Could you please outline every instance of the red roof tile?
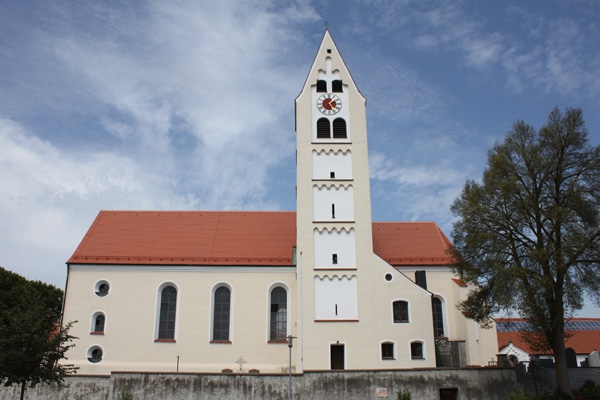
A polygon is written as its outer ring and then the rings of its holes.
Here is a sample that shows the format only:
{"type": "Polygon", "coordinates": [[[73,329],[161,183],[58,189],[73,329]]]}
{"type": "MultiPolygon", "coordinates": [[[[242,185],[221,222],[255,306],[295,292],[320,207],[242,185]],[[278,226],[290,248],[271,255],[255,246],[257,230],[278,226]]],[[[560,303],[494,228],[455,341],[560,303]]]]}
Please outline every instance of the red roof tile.
{"type": "Polygon", "coordinates": [[[391,265],[397,266],[406,265],[447,265],[451,263],[450,242],[435,222],[379,222],[373,224],[374,252],[391,265]]]}
{"type": "Polygon", "coordinates": [[[296,215],[292,212],[207,212],[185,211],[101,211],[68,263],[79,264],[134,264],[185,265],[291,265],[293,249],[296,243],[296,215]]]}
{"type": "MultiPolygon", "coordinates": [[[[594,351],[600,349],[600,330],[578,330],[573,332],[573,336],[566,340],[565,344],[567,348],[572,348],[576,354],[589,354],[594,351]]],[[[527,332],[512,331],[498,332],[497,333],[499,351],[508,346],[510,340],[513,344],[513,345],[530,354],[538,354],[538,352],[532,350],[528,344],[521,338],[522,334],[527,334],[527,332]]],[[[574,318],[570,321],[600,321],[600,319],[588,318],[574,318]]],[[[525,321],[524,319],[518,318],[512,319],[498,319],[495,321],[525,321]]]]}
{"type": "MultiPolygon", "coordinates": [[[[101,211],[90,228],[68,263],[73,264],[147,264],[170,265],[291,265],[293,248],[296,244],[296,212],[251,212],[237,211],[233,212],[177,211],[101,211]]],[[[444,265],[450,262],[448,251],[450,243],[435,223],[404,223],[400,222],[388,223],[373,223],[373,242],[375,253],[392,265],[444,265]]]]}

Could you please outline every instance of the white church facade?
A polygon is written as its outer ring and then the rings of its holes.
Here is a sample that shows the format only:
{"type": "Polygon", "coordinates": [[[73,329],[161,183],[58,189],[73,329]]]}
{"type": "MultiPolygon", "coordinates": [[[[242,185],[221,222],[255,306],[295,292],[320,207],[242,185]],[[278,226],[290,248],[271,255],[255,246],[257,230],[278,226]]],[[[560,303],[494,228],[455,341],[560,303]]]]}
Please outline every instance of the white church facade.
{"type": "Polygon", "coordinates": [[[366,104],[328,31],[326,31],[296,103],[297,160],[297,212],[143,211],[101,211],[67,264],[68,268],[63,321],[77,321],[70,333],[79,338],[68,354],[69,362],[80,367],[79,374],[108,375],[111,371],[192,372],[252,371],[263,373],[288,373],[288,337],[294,337],[291,358],[292,372],[332,370],[381,370],[436,367],[436,342],[441,353],[454,349],[462,365],[485,365],[497,355],[498,343],[495,329],[483,329],[456,308],[456,303],[465,297],[470,288],[449,270],[451,243],[434,222],[372,222],[367,139],[366,104]]]}

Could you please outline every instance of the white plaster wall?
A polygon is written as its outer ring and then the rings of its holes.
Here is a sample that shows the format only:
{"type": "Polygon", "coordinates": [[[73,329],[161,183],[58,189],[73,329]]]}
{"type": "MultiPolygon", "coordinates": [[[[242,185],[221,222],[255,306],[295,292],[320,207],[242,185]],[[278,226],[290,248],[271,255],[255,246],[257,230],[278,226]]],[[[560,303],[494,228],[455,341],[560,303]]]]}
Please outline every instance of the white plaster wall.
{"type": "Polygon", "coordinates": [[[349,277],[344,275],[341,278],[337,276],[330,277],[326,276],[322,278],[314,276],[315,286],[315,320],[358,319],[357,296],[357,280],[356,276],[349,277]]]}
{"type": "Polygon", "coordinates": [[[356,268],[355,239],[355,234],[353,229],[340,231],[336,230],[329,231],[325,230],[319,231],[314,229],[314,240],[315,268],[326,268],[330,269],[341,268],[356,268]],[[337,254],[337,264],[333,264],[333,259],[332,254],[337,254]]]}
{"type": "Polygon", "coordinates": [[[286,344],[269,343],[270,289],[279,285],[288,291],[288,333],[298,336],[295,327],[296,285],[294,267],[241,267],[125,266],[71,266],[67,284],[64,321],[77,321],[70,333],[79,338],[67,355],[70,362],[81,368],[77,374],[107,375],[112,371],[151,371],[176,372],[179,355],[179,372],[219,372],[225,368],[238,369],[236,361],[242,354],[247,363],[244,370],[255,368],[265,372],[282,372],[288,368],[288,349],[286,344]],[[172,282],[178,287],[178,295],[175,342],[156,342],[157,291],[165,282],[172,282]],[[230,343],[222,344],[211,343],[212,288],[225,282],[232,290],[230,343]],[[104,334],[92,334],[90,317],[100,310],[106,315],[104,334]],[[92,289],[99,278],[108,280],[111,285],[110,293],[104,297],[97,296],[92,289]],[[88,348],[98,346],[103,349],[104,355],[102,362],[92,363],[87,360],[88,348]]]}
{"type": "Polygon", "coordinates": [[[331,150],[327,152],[323,150],[318,152],[315,150],[313,153],[313,179],[320,180],[338,179],[345,180],[352,179],[352,153],[349,151],[344,152],[331,150]],[[331,178],[331,172],[335,172],[335,178],[331,178]]]}
{"type": "Polygon", "coordinates": [[[354,221],[354,197],[352,185],[346,186],[327,186],[323,185],[319,186],[315,185],[313,188],[314,214],[314,221],[354,221]],[[335,218],[332,218],[332,204],[335,205],[335,218]]]}

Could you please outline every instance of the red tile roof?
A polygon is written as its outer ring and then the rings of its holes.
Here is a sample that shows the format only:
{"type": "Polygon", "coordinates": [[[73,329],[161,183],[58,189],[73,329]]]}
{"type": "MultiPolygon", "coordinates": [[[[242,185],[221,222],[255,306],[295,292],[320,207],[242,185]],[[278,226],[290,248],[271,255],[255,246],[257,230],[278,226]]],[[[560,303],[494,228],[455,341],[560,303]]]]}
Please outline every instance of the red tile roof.
{"type": "Polygon", "coordinates": [[[451,257],[450,253],[451,243],[435,222],[379,222],[373,224],[373,239],[374,252],[388,263],[395,266],[410,265],[447,265],[451,263],[451,257]]]}
{"type": "Polygon", "coordinates": [[[219,212],[175,211],[101,211],[71,258],[67,263],[82,264],[148,264],[171,265],[291,265],[293,249],[296,243],[296,215],[292,212],[219,212]]]}
{"type": "MultiPolygon", "coordinates": [[[[573,336],[566,340],[565,343],[567,348],[572,348],[576,354],[589,354],[596,350],[600,350],[600,330],[578,330],[574,332],[573,336]]],[[[521,338],[522,334],[526,334],[526,332],[512,331],[499,332],[498,330],[497,334],[499,351],[508,346],[510,340],[515,346],[529,354],[538,354],[538,352],[532,350],[528,344],[521,338]]],[[[600,321],[600,319],[594,318],[574,318],[570,321],[600,321]]],[[[499,319],[495,321],[508,321],[512,319],[499,319]]],[[[515,319],[512,321],[525,321],[522,319],[515,319]]],[[[546,353],[551,355],[551,352],[546,353]]]]}
{"type": "MultiPolygon", "coordinates": [[[[184,265],[291,265],[293,248],[296,244],[296,212],[291,212],[149,211],[101,211],[73,255],[68,261],[69,264],[137,264],[184,265]]],[[[446,265],[451,261],[448,252],[450,243],[436,224],[431,222],[415,223],[378,223],[373,223],[373,242],[375,253],[392,265],[446,265]]]]}

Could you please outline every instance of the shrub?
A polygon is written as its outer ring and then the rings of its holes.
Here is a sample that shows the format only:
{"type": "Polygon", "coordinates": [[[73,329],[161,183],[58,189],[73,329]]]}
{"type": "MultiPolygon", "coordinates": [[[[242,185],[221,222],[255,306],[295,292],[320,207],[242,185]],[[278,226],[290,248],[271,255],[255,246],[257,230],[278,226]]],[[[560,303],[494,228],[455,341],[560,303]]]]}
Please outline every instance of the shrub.
{"type": "Polygon", "coordinates": [[[402,390],[402,391],[397,392],[397,399],[400,400],[411,400],[411,395],[410,391],[406,390],[407,391],[402,390]]]}
{"type": "Polygon", "coordinates": [[[122,391],[119,396],[118,399],[119,400],[134,400],[134,398],[133,394],[129,391],[122,391]]]}

